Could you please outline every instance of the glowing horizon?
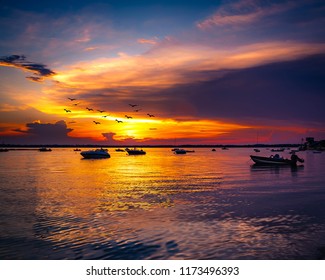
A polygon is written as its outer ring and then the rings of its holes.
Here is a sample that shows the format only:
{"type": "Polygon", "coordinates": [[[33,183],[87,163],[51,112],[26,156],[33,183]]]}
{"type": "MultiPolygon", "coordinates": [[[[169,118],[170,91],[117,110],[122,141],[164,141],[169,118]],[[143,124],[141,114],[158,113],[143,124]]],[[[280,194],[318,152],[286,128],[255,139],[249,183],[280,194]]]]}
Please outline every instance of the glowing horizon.
{"type": "Polygon", "coordinates": [[[0,63],[1,100],[0,111],[0,138],[3,143],[29,143],[40,141],[50,141],[47,135],[58,133],[58,142],[63,143],[93,143],[107,141],[122,143],[173,143],[175,139],[185,144],[254,144],[257,130],[260,135],[260,140],[269,143],[293,142],[298,144],[301,138],[310,136],[325,138],[324,115],[321,105],[324,101],[323,67],[325,47],[319,26],[322,19],[315,11],[319,4],[317,0],[308,5],[286,1],[280,3],[239,0],[211,5],[204,2],[200,8],[200,16],[196,13],[198,6],[184,4],[185,16],[178,16],[172,6],[164,5],[166,11],[150,5],[142,12],[128,16],[134,5],[119,7],[112,3],[101,6],[101,10],[94,4],[80,2],[77,9],[68,13],[58,7],[56,17],[48,12],[46,4],[29,7],[29,12],[8,6],[8,10],[0,25],[6,33],[0,47],[1,52],[0,63]],[[11,31],[13,22],[17,23],[22,29],[15,33],[11,31]],[[287,19],[289,14],[297,20],[288,24],[287,19]],[[305,21],[298,17],[303,12],[306,17],[305,21]],[[116,8],[116,16],[110,12],[116,8]],[[292,29],[299,27],[299,33],[292,29]]]}

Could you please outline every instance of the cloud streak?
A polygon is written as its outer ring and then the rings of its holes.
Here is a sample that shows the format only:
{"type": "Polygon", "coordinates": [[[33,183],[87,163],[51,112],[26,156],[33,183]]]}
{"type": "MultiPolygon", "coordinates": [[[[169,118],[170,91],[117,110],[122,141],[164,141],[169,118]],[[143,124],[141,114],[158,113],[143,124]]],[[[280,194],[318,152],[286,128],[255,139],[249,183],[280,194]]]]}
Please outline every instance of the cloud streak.
{"type": "Polygon", "coordinates": [[[243,0],[238,2],[227,4],[221,7],[211,16],[201,22],[197,23],[197,27],[204,30],[215,27],[228,26],[234,26],[232,25],[241,26],[253,23],[258,21],[263,18],[275,15],[280,14],[289,10],[297,5],[292,2],[287,2],[279,4],[264,2],[264,6],[260,1],[248,0],[243,0]]]}
{"type": "Polygon", "coordinates": [[[46,78],[53,77],[56,73],[48,68],[47,67],[46,65],[27,61],[25,56],[23,55],[9,55],[11,56],[6,56],[0,57],[0,66],[11,67],[12,67],[24,70],[25,71],[30,72],[35,76],[31,76],[25,77],[28,79],[35,82],[41,82],[46,78]]]}
{"type": "Polygon", "coordinates": [[[136,41],[141,44],[145,44],[154,45],[158,44],[159,39],[156,37],[150,39],[140,38],[136,41]]]}
{"type": "Polygon", "coordinates": [[[64,69],[55,77],[61,84],[71,88],[81,88],[88,90],[115,88],[140,87],[166,88],[178,84],[183,84],[196,81],[205,81],[211,77],[195,74],[204,71],[218,71],[242,69],[273,62],[294,60],[309,55],[325,52],[325,44],[320,44],[289,42],[266,42],[231,48],[227,50],[213,48],[196,44],[188,45],[170,42],[166,45],[162,44],[154,48],[150,51],[141,55],[131,56],[124,54],[116,58],[102,58],[78,63],[71,65],[68,69],[64,69]]]}

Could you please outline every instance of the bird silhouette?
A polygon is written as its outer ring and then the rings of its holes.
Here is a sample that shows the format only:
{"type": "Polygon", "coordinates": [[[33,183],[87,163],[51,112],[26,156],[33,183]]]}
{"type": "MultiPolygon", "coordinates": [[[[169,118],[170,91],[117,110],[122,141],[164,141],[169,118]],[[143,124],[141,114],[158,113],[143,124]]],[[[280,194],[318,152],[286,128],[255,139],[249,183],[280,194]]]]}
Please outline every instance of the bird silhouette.
{"type": "Polygon", "coordinates": [[[93,109],[88,107],[85,108],[89,111],[93,111],[93,109]]]}
{"type": "Polygon", "coordinates": [[[134,107],[139,106],[136,104],[129,104],[129,106],[134,107]]]}
{"type": "Polygon", "coordinates": [[[156,117],[153,115],[148,113],[147,115],[150,117],[156,117]]]}
{"type": "Polygon", "coordinates": [[[69,100],[72,101],[76,100],[77,99],[68,97],[69,100]]]}
{"type": "Polygon", "coordinates": [[[116,119],[115,121],[118,123],[123,123],[123,121],[116,119]]]}
{"type": "Polygon", "coordinates": [[[100,122],[94,121],[93,121],[96,125],[99,124],[100,124],[100,122]]]}
{"type": "Polygon", "coordinates": [[[104,118],[108,117],[110,115],[104,115],[106,116],[101,116],[104,118]]]}
{"type": "Polygon", "coordinates": [[[138,112],[142,110],[141,109],[138,109],[134,110],[134,112],[138,112]]]}
{"type": "Polygon", "coordinates": [[[63,110],[68,113],[72,111],[71,110],[65,109],[63,110]]]}
{"type": "Polygon", "coordinates": [[[125,115],[126,118],[128,119],[132,119],[132,116],[125,115]]]}
{"type": "Polygon", "coordinates": [[[76,106],[80,104],[81,103],[75,103],[72,105],[76,106]]]}
{"type": "Polygon", "coordinates": [[[96,110],[101,113],[106,112],[103,110],[96,110]]]}

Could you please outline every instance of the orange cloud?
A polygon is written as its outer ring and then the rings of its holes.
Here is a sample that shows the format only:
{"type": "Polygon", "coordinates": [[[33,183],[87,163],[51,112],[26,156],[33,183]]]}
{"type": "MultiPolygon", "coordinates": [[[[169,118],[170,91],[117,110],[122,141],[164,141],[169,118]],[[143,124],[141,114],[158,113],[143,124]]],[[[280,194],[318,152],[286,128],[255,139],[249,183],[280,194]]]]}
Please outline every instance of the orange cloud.
{"type": "Polygon", "coordinates": [[[147,39],[141,38],[136,41],[141,44],[145,44],[156,45],[158,43],[158,39],[159,38],[155,37],[152,39],[147,39]]]}
{"type": "Polygon", "coordinates": [[[101,58],[89,61],[80,62],[65,69],[61,69],[60,73],[55,76],[55,79],[60,82],[62,86],[74,88],[93,89],[124,87],[150,87],[165,88],[177,84],[205,80],[204,75],[194,77],[189,73],[204,71],[216,71],[226,69],[238,69],[255,66],[271,62],[291,60],[312,54],[324,52],[325,48],[325,44],[312,44],[293,42],[266,42],[263,43],[241,46],[225,50],[199,45],[185,45],[168,43],[168,45],[159,46],[144,54],[131,56],[124,53],[118,57],[110,58],[101,58]]]}

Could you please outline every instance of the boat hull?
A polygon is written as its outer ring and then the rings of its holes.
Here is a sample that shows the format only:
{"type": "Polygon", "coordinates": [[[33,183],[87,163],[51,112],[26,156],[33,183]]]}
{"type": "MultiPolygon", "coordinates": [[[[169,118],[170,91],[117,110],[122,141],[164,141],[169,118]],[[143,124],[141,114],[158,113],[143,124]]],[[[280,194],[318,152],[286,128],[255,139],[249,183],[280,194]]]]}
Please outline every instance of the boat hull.
{"type": "Polygon", "coordinates": [[[292,166],[296,165],[296,163],[292,161],[287,159],[283,159],[279,158],[280,159],[274,158],[258,156],[256,156],[250,155],[251,159],[256,163],[254,164],[262,165],[266,165],[283,166],[288,165],[292,166]]]}
{"type": "Polygon", "coordinates": [[[174,153],[177,154],[186,154],[187,152],[188,151],[181,149],[177,149],[179,150],[175,150],[174,153]]]}
{"type": "Polygon", "coordinates": [[[99,159],[110,158],[110,156],[108,155],[96,155],[84,154],[80,154],[84,157],[82,158],[89,159],[99,159]]]}
{"type": "Polygon", "coordinates": [[[130,155],[144,155],[147,153],[144,151],[139,151],[141,150],[137,151],[129,150],[126,152],[130,155]]]}
{"type": "Polygon", "coordinates": [[[88,159],[99,159],[110,158],[110,154],[105,150],[97,150],[93,151],[84,151],[80,153],[83,157],[83,158],[88,159]]]}
{"type": "Polygon", "coordinates": [[[45,148],[40,148],[39,151],[42,152],[50,152],[53,150],[45,148]]]}

